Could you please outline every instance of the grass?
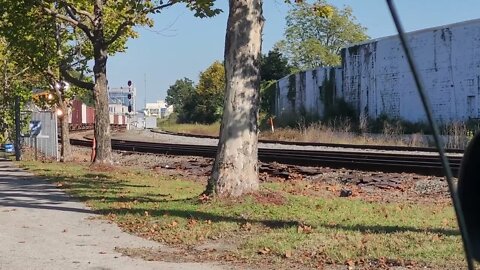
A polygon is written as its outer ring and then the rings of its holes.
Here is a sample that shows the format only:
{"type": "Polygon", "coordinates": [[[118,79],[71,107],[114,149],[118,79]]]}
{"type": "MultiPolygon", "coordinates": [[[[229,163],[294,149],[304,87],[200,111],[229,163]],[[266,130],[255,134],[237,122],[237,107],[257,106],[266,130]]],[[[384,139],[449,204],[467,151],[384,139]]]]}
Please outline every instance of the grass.
{"type": "Polygon", "coordinates": [[[218,136],[220,128],[220,123],[215,123],[210,125],[198,124],[178,124],[165,121],[166,122],[161,122],[159,126],[160,129],[165,131],[179,133],[187,133],[192,134],[199,135],[218,136]]]}
{"type": "Polygon", "coordinates": [[[267,264],[274,268],[281,268],[291,264],[310,268],[325,263],[347,264],[365,264],[369,262],[421,265],[426,265],[435,269],[450,269],[464,266],[461,242],[451,205],[442,204],[382,203],[364,201],[358,198],[328,198],[310,195],[293,195],[286,191],[294,184],[282,183],[262,184],[261,192],[236,199],[220,200],[216,199],[200,200],[198,196],[203,190],[204,184],[192,180],[161,176],[153,172],[132,168],[97,169],[93,170],[86,165],[74,163],[69,164],[29,162],[24,161],[22,166],[39,175],[58,183],[68,192],[80,198],[97,211],[118,224],[126,231],[178,247],[187,249],[206,243],[234,242],[236,248],[227,254],[239,261],[260,264],[267,264]]]}
{"type": "MultiPolygon", "coordinates": [[[[333,128],[318,124],[313,124],[307,127],[289,128],[277,128],[273,134],[270,129],[262,130],[259,135],[259,139],[285,141],[308,142],[315,142],[345,144],[372,145],[388,145],[411,146],[428,146],[428,142],[418,134],[413,134],[410,136],[401,136],[394,130],[386,134],[357,134],[350,131],[351,127],[347,124],[338,126],[333,128]]],[[[219,123],[209,125],[195,124],[178,124],[165,121],[160,124],[159,128],[164,131],[199,135],[218,136],[220,127],[219,123]]]]}

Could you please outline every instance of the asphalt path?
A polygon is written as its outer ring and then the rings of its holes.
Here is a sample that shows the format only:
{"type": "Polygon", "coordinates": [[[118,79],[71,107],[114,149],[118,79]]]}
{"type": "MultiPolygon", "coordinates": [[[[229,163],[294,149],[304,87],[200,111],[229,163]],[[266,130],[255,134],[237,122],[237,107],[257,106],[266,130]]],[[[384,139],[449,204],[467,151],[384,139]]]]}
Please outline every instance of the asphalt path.
{"type": "Polygon", "coordinates": [[[154,262],[125,256],[115,251],[115,247],[124,248],[154,248],[168,250],[170,249],[156,242],[146,240],[123,232],[114,224],[100,218],[83,204],[75,200],[51,184],[34,176],[30,173],[15,166],[12,162],[0,158],[0,269],[11,270],[50,270],[79,269],[104,270],[113,269],[183,269],[187,270],[216,269],[223,269],[219,265],[192,263],[154,262]]]}

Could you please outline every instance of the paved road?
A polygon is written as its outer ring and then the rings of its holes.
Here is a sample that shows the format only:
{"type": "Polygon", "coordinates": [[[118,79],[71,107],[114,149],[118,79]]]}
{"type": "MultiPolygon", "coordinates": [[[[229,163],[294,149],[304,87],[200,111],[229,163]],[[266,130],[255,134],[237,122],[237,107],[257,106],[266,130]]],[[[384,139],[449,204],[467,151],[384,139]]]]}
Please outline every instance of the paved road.
{"type": "Polygon", "coordinates": [[[60,190],[42,180],[37,179],[31,174],[14,166],[12,162],[0,158],[0,270],[22,270],[89,269],[93,270],[122,269],[196,269],[221,269],[221,267],[207,264],[185,263],[150,262],[124,256],[114,251],[115,247],[129,248],[148,247],[169,249],[158,243],[146,240],[121,232],[116,225],[97,219],[91,219],[96,216],[81,203],[75,201],[60,190]]]}

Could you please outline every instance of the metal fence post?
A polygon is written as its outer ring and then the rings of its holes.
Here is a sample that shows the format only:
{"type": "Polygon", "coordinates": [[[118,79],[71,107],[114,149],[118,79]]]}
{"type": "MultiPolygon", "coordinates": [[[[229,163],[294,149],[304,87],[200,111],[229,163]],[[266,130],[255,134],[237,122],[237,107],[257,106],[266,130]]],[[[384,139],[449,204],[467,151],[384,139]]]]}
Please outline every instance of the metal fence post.
{"type": "Polygon", "coordinates": [[[21,134],[20,129],[20,96],[17,95],[15,98],[15,124],[15,146],[14,146],[16,162],[21,160],[21,151],[20,138],[21,134]]]}

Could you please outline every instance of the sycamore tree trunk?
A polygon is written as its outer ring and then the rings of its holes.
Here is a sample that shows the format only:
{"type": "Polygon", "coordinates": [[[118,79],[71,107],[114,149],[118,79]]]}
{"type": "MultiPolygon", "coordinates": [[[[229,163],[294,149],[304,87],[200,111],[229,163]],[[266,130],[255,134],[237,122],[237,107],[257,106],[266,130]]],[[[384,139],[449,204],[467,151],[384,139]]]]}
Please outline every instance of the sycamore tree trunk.
{"type": "Polygon", "coordinates": [[[107,60],[108,58],[107,47],[104,35],[103,8],[103,0],[95,0],[94,13],[98,21],[93,32],[94,40],[93,44],[94,48],[94,69],[93,67],[95,81],[94,90],[95,112],[95,129],[94,134],[96,141],[96,154],[94,162],[97,163],[112,163],[111,152],[111,139],[108,104],[107,81],[107,77],[106,73],[107,69],[107,60]]]}
{"type": "Polygon", "coordinates": [[[61,146],[60,161],[62,162],[66,162],[71,160],[71,147],[69,139],[69,125],[68,121],[70,113],[68,109],[67,104],[64,102],[60,102],[60,108],[63,113],[59,118],[61,126],[61,146]]]}
{"type": "Polygon", "coordinates": [[[217,154],[211,176],[207,186],[206,193],[223,197],[240,195],[258,190],[259,183],[258,176],[258,128],[257,124],[259,104],[260,76],[260,62],[263,24],[262,7],[262,0],[229,0],[229,14],[225,44],[225,61],[226,83],[224,108],[217,154]]]}

